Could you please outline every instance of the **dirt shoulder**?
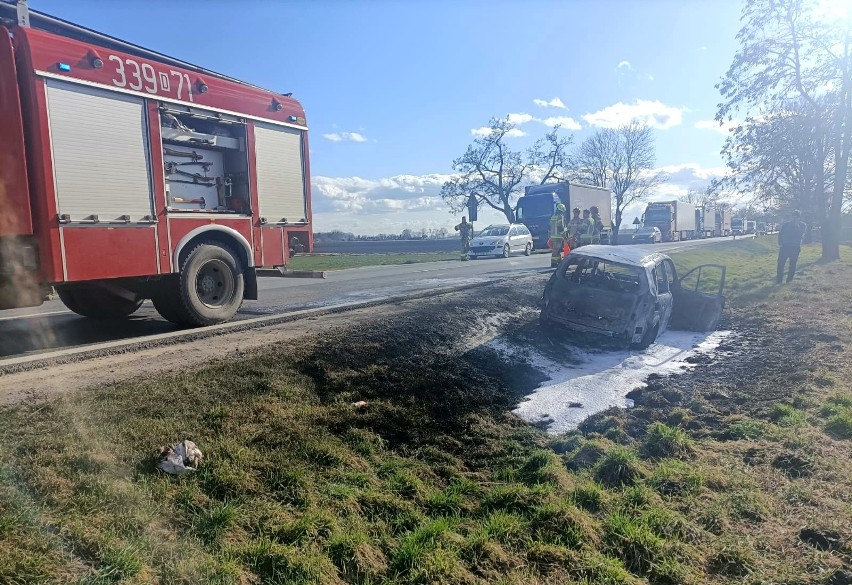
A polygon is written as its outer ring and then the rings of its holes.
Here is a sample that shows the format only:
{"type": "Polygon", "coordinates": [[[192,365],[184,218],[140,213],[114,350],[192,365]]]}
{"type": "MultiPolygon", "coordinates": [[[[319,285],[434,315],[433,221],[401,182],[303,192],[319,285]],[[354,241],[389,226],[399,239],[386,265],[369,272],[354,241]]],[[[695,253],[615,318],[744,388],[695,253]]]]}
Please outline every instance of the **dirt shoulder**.
{"type": "MultiPolygon", "coordinates": [[[[774,260],[772,247],[758,243],[731,249],[729,258],[735,293],[722,325],[735,331],[715,354],[679,376],[655,379],[635,396],[636,408],[602,412],[568,435],[552,436],[519,421],[508,411],[546,378],[519,357],[510,361],[486,342],[502,334],[558,356],[564,340],[538,331],[536,306],[546,276],[536,276],[393,307],[381,307],[250,332],[246,336],[202,341],[240,359],[214,359],[199,345],[185,357],[175,347],[121,357],[123,370],[110,372],[110,361],[72,364],[50,388],[77,385],[49,400],[0,409],[0,559],[0,582],[103,581],[194,583],[678,583],[789,583],[839,585],[852,577],[852,388],[852,297],[852,264],[812,265],[813,249],[802,255],[803,273],[793,285],[776,289],[766,285],[774,260]],[[195,440],[206,455],[200,471],[178,479],[154,471],[155,447],[184,438],[195,440]],[[144,363],[148,375],[124,378],[144,363]],[[181,368],[180,358],[205,366],[181,368]]],[[[699,253],[675,259],[685,265],[702,261],[699,253]]]]}

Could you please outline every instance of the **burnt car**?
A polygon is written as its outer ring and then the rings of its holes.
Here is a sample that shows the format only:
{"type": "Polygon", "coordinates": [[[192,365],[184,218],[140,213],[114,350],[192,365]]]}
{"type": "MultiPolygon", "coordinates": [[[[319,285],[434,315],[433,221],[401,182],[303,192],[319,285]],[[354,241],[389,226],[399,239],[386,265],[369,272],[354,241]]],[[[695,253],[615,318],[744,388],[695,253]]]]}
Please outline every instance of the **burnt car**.
{"type": "Polygon", "coordinates": [[[545,287],[542,300],[541,320],[544,325],[554,325],[576,332],[593,334],[611,339],[621,345],[645,349],[668,328],[703,332],[715,329],[721,317],[724,301],[723,293],[726,270],[724,265],[710,264],[699,266],[680,277],[670,256],[641,247],[618,247],[591,245],[570,252],[558,266],[545,287]]]}

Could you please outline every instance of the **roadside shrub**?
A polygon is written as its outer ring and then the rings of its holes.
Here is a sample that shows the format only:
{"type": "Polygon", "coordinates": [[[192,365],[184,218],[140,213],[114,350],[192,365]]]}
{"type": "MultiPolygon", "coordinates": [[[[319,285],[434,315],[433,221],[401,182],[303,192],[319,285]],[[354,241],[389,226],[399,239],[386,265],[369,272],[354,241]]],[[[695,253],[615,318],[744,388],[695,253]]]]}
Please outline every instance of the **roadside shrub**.
{"type": "Polygon", "coordinates": [[[633,450],[620,446],[616,446],[604,455],[598,462],[595,467],[595,477],[604,484],[608,486],[615,487],[630,483],[643,476],[643,471],[638,460],[638,456],[633,450]]]}
{"type": "Polygon", "coordinates": [[[774,405],[770,415],[771,420],[780,426],[786,427],[801,426],[805,421],[805,414],[802,412],[789,405],[779,403],[774,405]]]}
{"type": "Polygon", "coordinates": [[[829,418],[825,425],[825,432],[835,438],[840,439],[852,439],[852,408],[843,408],[841,411],[829,418]]]}
{"type": "Polygon", "coordinates": [[[660,463],[652,473],[649,482],[652,487],[663,495],[689,495],[697,493],[701,488],[703,481],[702,477],[690,465],[679,460],[665,460],[660,463]]]}
{"type": "Polygon", "coordinates": [[[649,427],[647,435],[645,439],[644,450],[645,454],[652,457],[686,457],[691,455],[694,451],[693,442],[683,429],[676,427],[672,427],[660,422],[656,422],[649,427]]]}

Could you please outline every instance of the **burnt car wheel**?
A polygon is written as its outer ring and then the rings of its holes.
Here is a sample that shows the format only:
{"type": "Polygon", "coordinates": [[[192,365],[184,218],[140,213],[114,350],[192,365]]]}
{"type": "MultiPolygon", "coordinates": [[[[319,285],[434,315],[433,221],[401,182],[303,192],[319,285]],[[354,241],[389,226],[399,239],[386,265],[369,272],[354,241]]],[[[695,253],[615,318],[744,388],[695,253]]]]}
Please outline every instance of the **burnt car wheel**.
{"type": "Polygon", "coordinates": [[[510,247],[508,243],[504,245],[502,256],[504,258],[509,258],[510,256],[510,247]]]}
{"type": "Polygon", "coordinates": [[[632,348],[642,350],[647,349],[656,340],[659,330],[659,323],[652,328],[648,329],[643,336],[640,342],[632,345],[632,348]]]}

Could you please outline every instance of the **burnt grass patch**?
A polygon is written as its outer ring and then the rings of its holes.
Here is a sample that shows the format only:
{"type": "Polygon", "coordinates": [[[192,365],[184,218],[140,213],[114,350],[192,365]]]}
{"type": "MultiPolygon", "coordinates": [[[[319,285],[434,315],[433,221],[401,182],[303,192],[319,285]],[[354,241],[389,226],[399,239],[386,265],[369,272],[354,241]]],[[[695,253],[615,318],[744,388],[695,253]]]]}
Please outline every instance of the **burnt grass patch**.
{"type": "MultiPolygon", "coordinates": [[[[841,437],[851,403],[848,356],[833,347],[850,345],[852,322],[835,318],[848,299],[852,274],[832,288],[806,284],[824,268],[810,268],[803,253],[803,282],[779,291],[740,289],[747,302],[734,299],[722,326],[735,331],[714,355],[695,361],[693,370],[671,378],[655,376],[632,396],[637,406],[631,410],[610,409],[583,422],[577,431],[554,437],[516,419],[508,411],[545,378],[521,358],[511,358],[483,344],[497,333],[558,358],[562,339],[538,328],[536,311],[544,274],[407,305],[391,318],[339,329],[191,371],[74,392],[47,404],[24,405],[0,412],[0,560],[0,583],[69,582],[441,584],[708,583],[841,583],[850,572],[850,441],[841,437]],[[194,439],[206,455],[200,471],[177,479],[152,470],[154,448],[184,438],[194,439]]],[[[732,260],[771,270],[775,256],[756,247],[740,258],[732,246],[732,260]]]]}

